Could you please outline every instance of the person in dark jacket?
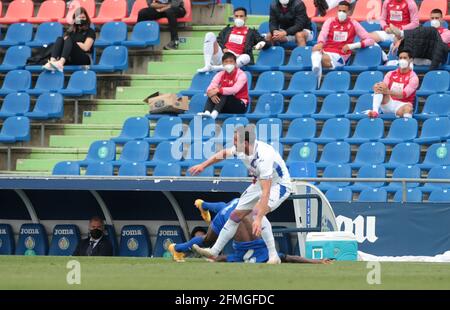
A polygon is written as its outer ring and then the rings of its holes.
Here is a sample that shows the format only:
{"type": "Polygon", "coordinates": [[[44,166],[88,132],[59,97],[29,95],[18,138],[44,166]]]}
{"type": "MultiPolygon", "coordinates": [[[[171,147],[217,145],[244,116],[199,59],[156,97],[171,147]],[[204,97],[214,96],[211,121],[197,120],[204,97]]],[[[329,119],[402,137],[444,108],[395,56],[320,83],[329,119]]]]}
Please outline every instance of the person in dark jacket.
{"type": "Polygon", "coordinates": [[[245,23],[247,19],[247,9],[240,7],[234,9],[234,26],[229,25],[220,32],[217,37],[214,33],[210,32],[205,35],[204,44],[204,60],[205,66],[196,71],[201,72],[218,71],[223,70],[222,62],[222,58],[225,53],[230,52],[234,54],[237,58],[237,66],[240,68],[250,63],[254,63],[253,48],[258,50],[269,47],[268,45],[256,29],[247,27],[245,23]]]}
{"type": "Polygon", "coordinates": [[[157,20],[161,18],[167,18],[168,20],[171,37],[171,41],[163,48],[167,50],[170,49],[177,49],[178,47],[179,41],[177,25],[177,18],[185,17],[186,13],[183,0],[147,0],[148,4],[148,8],[141,9],[138,14],[138,22],[142,21],[153,20],[157,20]]]}
{"type": "Polygon", "coordinates": [[[394,49],[403,50],[409,50],[414,60],[414,65],[428,65],[430,66],[429,70],[435,70],[447,62],[448,52],[448,45],[444,43],[438,30],[433,27],[421,27],[409,30],[401,30],[396,27],[391,27],[391,28],[397,39],[394,49]]]}
{"type": "Polygon", "coordinates": [[[80,241],[76,249],[73,254],[73,256],[113,256],[113,249],[112,245],[110,241],[104,234],[105,229],[103,220],[99,217],[92,217],[89,222],[89,237],[80,241]]]}
{"type": "Polygon", "coordinates": [[[275,43],[296,42],[298,46],[306,46],[307,42],[313,40],[314,35],[312,31],[311,21],[308,16],[303,1],[297,0],[278,0],[271,4],[269,26],[270,32],[266,37],[267,42],[275,43]]]}

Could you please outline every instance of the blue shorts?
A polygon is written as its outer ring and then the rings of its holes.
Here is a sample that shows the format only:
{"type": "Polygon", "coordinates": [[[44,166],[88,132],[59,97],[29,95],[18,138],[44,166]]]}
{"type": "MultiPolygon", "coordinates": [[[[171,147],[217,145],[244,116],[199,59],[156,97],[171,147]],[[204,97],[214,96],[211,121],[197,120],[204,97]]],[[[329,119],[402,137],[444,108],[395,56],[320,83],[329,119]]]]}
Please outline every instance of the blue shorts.
{"type": "Polygon", "coordinates": [[[262,239],[252,241],[248,242],[233,242],[233,248],[235,252],[232,254],[227,256],[227,262],[235,262],[258,263],[263,263],[267,262],[268,258],[268,250],[265,243],[262,239]]]}

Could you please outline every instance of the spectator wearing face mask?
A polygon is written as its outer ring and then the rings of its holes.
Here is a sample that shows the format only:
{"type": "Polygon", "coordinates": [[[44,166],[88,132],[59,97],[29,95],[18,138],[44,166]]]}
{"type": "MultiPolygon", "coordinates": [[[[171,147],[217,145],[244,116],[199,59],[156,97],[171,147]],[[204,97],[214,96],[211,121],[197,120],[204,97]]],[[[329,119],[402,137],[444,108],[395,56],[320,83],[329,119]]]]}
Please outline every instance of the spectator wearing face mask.
{"type": "Polygon", "coordinates": [[[249,101],[247,76],[244,71],[238,68],[236,61],[236,57],[232,52],[227,52],[222,56],[223,71],[216,74],[207,90],[208,99],[203,113],[198,114],[202,116],[209,116],[215,120],[220,113],[242,114],[247,111],[247,106],[249,101]]]}
{"type": "Polygon", "coordinates": [[[270,16],[269,23],[270,33],[267,33],[266,40],[274,44],[277,43],[295,42],[299,46],[306,46],[307,42],[313,40],[314,36],[312,30],[311,20],[309,18],[303,1],[295,0],[280,0],[273,2],[270,8],[270,16]]]}
{"type": "Polygon", "coordinates": [[[245,25],[247,18],[247,9],[239,7],[234,10],[234,26],[227,26],[216,37],[214,33],[210,32],[205,35],[203,51],[204,49],[204,60],[205,66],[197,70],[199,72],[206,72],[223,70],[222,61],[222,57],[225,53],[229,52],[235,55],[237,59],[237,65],[239,68],[254,62],[253,52],[252,49],[258,50],[269,47],[266,43],[265,40],[256,29],[249,28],[245,25]]]}
{"type": "Polygon", "coordinates": [[[74,22],[66,32],[63,37],[58,37],[55,42],[52,48],[51,57],[48,62],[48,63],[43,66],[43,69],[52,71],[57,70],[63,73],[64,65],[91,65],[91,50],[96,37],[95,31],[90,28],[91,21],[86,10],[82,7],[74,13],[73,18],[74,22]]]}
{"type": "Polygon", "coordinates": [[[73,256],[113,256],[113,249],[110,241],[104,234],[105,229],[103,220],[98,217],[92,217],[89,222],[89,237],[80,241],[76,249],[73,254],[73,256]]]}
{"type": "Polygon", "coordinates": [[[447,30],[449,29],[443,27],[444,21],[443,16],[443,12],[439,9],[434,9],[431,11],[430,18],[430,22],[431,26],[437,29],[441,37],[443,42],[446,43],[450,48],[450,30],[447,30]]]}

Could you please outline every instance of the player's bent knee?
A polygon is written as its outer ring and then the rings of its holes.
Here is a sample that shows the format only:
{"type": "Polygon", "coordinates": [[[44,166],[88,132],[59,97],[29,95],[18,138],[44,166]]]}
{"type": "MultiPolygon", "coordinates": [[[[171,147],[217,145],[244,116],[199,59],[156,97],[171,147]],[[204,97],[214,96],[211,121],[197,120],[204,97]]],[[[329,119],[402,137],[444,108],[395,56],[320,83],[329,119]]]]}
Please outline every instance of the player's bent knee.
{"type": "Polygon", "coordinates": [[[205,34],[205,38],[204,39],[205,43],[211,41],[216,41],[216,37],[214,33],[213,32],[209,32],[205,34]]]}
{"type": "Polygon", "coordinates": [[[249,55],[245,54],[240,55],[237,59],[237,63],[238,67],[242,67],[250,63],[251,59],[249,55]]]}

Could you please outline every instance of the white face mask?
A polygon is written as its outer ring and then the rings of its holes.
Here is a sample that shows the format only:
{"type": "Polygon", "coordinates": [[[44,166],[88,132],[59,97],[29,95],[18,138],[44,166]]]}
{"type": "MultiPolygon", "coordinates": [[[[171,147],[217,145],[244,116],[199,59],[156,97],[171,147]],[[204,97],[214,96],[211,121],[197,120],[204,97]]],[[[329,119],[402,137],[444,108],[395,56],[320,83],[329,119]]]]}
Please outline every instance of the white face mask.
{"type": "Polygon", "coordinates": [[[235,65],[231,64],[226,64],[228,65],[224,65],[224,68],[226,72],[230,73],[235,69],[235,65]]]}
{"type": "Polygon", "coordinates": [[[289,2],[289,0],[279,0],[280,4],[284,6],[286,6],[289,2]]]}
{"type": "Polygon", "coordinates": [[[399,66],[401,69],[405,69],[409,67],[409,61],[408,61],[405,59],[400,59],[399,62],[399,66]]]}
{"type": "Polygon", "coordinates": [[[341,22],[345,21],[347,18],[347,13],[340,11],[339,11],[337,15],[338,16],[338,20],[341,22]]]}
{"type": "Polygon", "coordinates": [[[436,19],[432,19],[430,23],[432,27],[437,28],[439,28],[441,25],[440,21],[436,19]]]}
{"type": "Polygon", "coordinates": [[[245,25],[245,21],[244,20],[239,18],[235,18],[234,21],[235,26],[239,28],[239,27],[243,27],[245,25]]]}

